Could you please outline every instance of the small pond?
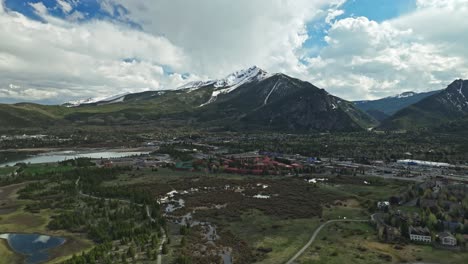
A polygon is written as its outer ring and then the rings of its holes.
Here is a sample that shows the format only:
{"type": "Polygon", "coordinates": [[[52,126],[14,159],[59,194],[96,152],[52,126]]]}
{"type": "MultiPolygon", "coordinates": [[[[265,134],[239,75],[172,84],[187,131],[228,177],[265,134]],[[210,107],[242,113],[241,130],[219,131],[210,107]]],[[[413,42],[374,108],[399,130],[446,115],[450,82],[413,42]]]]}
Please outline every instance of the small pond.
{"type": "Polygon", "coordinates": [[[44,262],[49,259],[49,254],[48,250],[57,247],[61,245],[65,242],[64,238],[50,236],[38,234],[18,234],[11,233],[0,235],[0,238],[8,240],[9,247],[16,252],[25,256],[25,263],[30,264],[35,264],[44,262]]]}

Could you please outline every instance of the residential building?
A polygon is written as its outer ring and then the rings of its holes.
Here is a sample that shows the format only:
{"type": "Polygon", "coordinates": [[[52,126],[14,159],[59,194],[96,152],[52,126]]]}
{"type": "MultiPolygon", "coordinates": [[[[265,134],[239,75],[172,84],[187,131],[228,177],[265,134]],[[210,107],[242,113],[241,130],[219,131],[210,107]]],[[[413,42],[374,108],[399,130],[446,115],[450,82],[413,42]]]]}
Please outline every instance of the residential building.
{"type": "Polygon", "coordinates": [[[387,201],[379,201],[377,204],[378,209],[383,210],[389,207],[390,205],[391,204],[387,201]]]}
{"type": "Polygon", "coordinates": [[[455,246],[457,245],[457,241],[455,237],[449,232],[441,232],[443,233],[439,233],[438,236],[440,240],[440,243],[445,246],[455,246]]]}
{"type": "Polygon", "coordinates": [[[410,240],[412,241],[426,243],[431,243],[432,240],[430,231],[427,228],[417,227],[410,226],[409,229],[410,240]]]}

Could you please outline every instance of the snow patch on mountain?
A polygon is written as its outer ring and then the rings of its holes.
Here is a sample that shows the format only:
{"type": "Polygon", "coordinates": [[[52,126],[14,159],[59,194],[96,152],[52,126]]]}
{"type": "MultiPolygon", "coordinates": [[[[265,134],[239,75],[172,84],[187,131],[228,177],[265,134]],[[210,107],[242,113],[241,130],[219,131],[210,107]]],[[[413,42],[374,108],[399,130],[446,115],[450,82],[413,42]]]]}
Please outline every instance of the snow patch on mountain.
{"type": "MultiPolygon", "coordinates": [[[[242,85],[256,81],[260,81],[265,79],[271,76],[270,74],[261,69],[256,66],[254,66],[244,70],[237,71],[229,75],[224,78],[219,80],[209,81],[207,82],[213,82],[215,88],[209,100],[205,103],[200,105],[200,107],[204,106],[213,102],[215,102],[220,94],[228,94],[232,92],[242,85]]],[[[191,89],[193,88],[187,87],[185,89],[191,89]]]]}
{"type": "Polygon", "coordinates": [[[199,88],[211,85],[216,83],[217,82],[213,80],[209,80],[207,81],[196,81],[190,82],[184,85],[177,88],[177,90],[183,90],[188,89],[188,92],[199,89],[199,88]]]}
{"type": "Polygon", "coordinates": [[[241,85],[247,83],[257,80],[261,80],[266,78],[271,75],[269,74],[258,67],[254,66],[247,69],[241,70],[230,74],[222,79],[201,81],[197,81],[191,82],[177,88],[177,90],[183,90],[188,89],[187,93],[206,86],[213,85],[218,90],[222,90],[219,88],[232,88],[226,92],[230,92],[241,85]]]}
{"type": "Polygon", "coordinates": [[[270,97],[273,92],[275,91],[279,84],[279,82],[278,80],[268,94],[264,101],[264,105],[266,105],[267,104],[270,97]]]}
{"type": "Polygon", "coordinates": [[[390,98],[406,98],[411,97],[415,95],[417,95],[417,93],[413,92],[409,91],[411,92],[406,92],[393,96],[387,97],[390,98]]]}
{"type": "Polygon", "coordinates": [[[111,96],[105,96],[90,98],[80,100],[70,101],[64,104],[67,107],[77,107],[83,105],[97,103],[102,102],[106,104],[121,102],[126,98],[124,97],[130,93],[124,93],[126,94],[122,94],[111,96]]]}

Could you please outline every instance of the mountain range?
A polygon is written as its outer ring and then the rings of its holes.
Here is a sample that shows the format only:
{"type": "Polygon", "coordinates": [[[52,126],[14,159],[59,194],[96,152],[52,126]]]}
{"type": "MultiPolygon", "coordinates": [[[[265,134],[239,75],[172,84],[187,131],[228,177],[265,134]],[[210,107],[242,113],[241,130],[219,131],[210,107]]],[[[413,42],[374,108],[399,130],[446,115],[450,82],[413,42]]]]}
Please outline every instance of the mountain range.
{"type": "Polygon", "coordinates": [[[260,130],[302,132],[325,131],[358,131],[376,127],[383,129],[408,129],[413,123],[413,119],[418,119],[415,127],[424,127],[430,120],[430,124],[442,124],[446,121],[453,121],[466,115],[466,83],[460,80],[456,81],[445,90],[426,93],[417,93],[409,92],[379,100],[350,102],[334,96],[310,83],[279,73],[273,75],[255,66],[247,69],[235,72],[221,79],[192,82],[172,90],[149,91],[138,93],[130,93],[107,97],[93,98],[65,103],[64,105],[49,106],[27,103],[8,105],[0,105],[0,126],[7,128],[46,127],[52,125],[96,125],[100,126],[117,125],[122,126],[139,124],[152,125],[164,124],[196,127],[207,129],[244,131],[260,130]],[[430,108],[436,104],[426,100],[433,100],[437,103],[438,109],[430,108]],[[422,111],[424,118],[420,119],[422,111]]]}
{"type": "Polygon", "coordinates": [[[431,95],[423,99],[416,103],[406,107],[397,112],[389,118],[383,121],[379,128],[390,130],[397,129],[431,128],[432,127],[443,126],[450,122],[464,121],[468,116],[468,80],[460,80],[462,79],[453,81],[446,89],[431,95]]]}
{"type": "Polygon", "coordinates": [[[356,107],[363,111],[364,111],[379,121],[386,119],[393,115],[397,112],[402,109],[418,102],[422,100],[427,97],[440,92],[440,90],[436,91],[426,92],[421,93],[411,92],[406,92],[393,96],[387,97],[380,99],[376,100],[354,101],[356,107]]]}

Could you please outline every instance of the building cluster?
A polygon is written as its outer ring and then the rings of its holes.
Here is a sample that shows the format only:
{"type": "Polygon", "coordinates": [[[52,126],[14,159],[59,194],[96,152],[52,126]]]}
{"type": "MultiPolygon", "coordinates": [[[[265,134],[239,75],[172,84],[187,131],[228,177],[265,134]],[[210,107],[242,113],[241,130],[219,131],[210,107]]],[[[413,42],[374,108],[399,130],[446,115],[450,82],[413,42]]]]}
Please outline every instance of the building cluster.
{"type": "Polygon", "coordinates": [[[379,231],[379,236],[382,240],[392,243],[407,240],[417,243],[432,244],[439,247],[450,248],[466,249],[468,245],[468,185],[464,183],[448,181],[431,180],[422,183],[416,184],[405,193],[403,193],[398,197],[390,197],[390,201],[381,201],[377,203],[378,212],[373,216],[379,231]]]}

